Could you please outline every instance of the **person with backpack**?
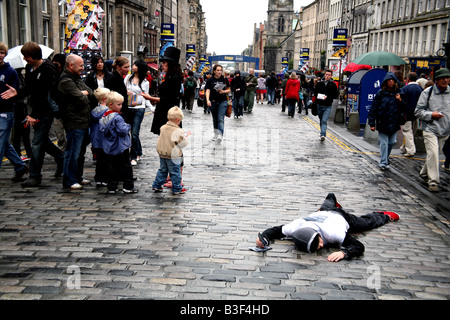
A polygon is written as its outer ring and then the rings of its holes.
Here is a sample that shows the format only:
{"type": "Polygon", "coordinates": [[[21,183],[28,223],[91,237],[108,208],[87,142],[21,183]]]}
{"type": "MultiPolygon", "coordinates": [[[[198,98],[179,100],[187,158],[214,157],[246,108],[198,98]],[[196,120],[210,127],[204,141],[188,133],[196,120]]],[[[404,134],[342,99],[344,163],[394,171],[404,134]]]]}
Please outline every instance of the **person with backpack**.
{"type": "Polygon", "coordinates": [[[424,90],[421,94],[418,101],[415,112],[415,116],[419,118],[422,125],[424,142],[427,156],[426,161],[419,174],[425,182],[428,183],[428,190],[432,192],[438,192],[440,180],[439,173],[439,153],[450,134],[450,71],[446,68],[441,68],[435,72],[435,84],[424,90]]]}
{"type": "Polygon", "coordinates": [[[195,96],[195,91],[197,87],[197,80],[195,79],[193,71],[190,70],[188,73],[188,77],[184,79],[184,97],[187,104],[187,109],[191,112],[193,111],[193,107],[195,96]]]}
{"type": "Polygon", "coordinates": [[[266,79],[267,94],[268,100],[268,104],[274,105],[275,96],[275,92],[277,85],[278,84],[277,79],[275,76],[275,72],[271,72],[270,76],[266,79]]]}

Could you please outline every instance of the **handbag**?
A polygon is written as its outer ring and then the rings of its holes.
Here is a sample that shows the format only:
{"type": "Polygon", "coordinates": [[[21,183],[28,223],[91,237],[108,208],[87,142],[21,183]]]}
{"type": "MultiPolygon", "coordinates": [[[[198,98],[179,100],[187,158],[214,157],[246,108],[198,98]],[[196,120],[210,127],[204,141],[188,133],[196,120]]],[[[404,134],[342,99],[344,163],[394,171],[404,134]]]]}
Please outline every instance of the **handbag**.
{"type": "Polygon", "coordinates": [[[231,117],[232,111],[232,101],[227,94],[226,98],[227,96],[227,104],[226,117],[231,117]]]}

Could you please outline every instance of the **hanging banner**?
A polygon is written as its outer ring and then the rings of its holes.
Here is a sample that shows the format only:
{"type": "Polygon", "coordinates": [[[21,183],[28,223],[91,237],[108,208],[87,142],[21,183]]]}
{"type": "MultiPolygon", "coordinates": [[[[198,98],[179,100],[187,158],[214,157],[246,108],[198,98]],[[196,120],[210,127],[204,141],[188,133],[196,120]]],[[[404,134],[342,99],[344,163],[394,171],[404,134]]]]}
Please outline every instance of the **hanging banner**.
{"type": "Polygon", "coordinates": [[[300,71],[301,69],[309,60],[309,48],[301,48],[300,51],[300,56],[298,68],[300,71]]]}
{"type": "Polygon", "coordinates": [[[334,29],[333,42],[332,46],[335,47],[339,47],[343,46],[343,47],[347,46],[347,29],[334,29]]]}
{"type": "Polygon", "coordinates": [[[66,4],[66,8],[67,16],[65,32],[65,52],[70,52],[70,50],[101,50],[101,34],[100,30],[101,22],[105,14],[103,9],[99,5],[97,0],[81,0],[77,1],[73,0],[61,0],[58,5],[66,4]]]}
{"type": "Polygon", "coordinates": [[[187,44],[186,47],[186,57],[195,56],[196,54],[195,48],[195,44],[187,44]]]}
{"type": "Polygon", "coordinates": [[[163,23],[165,24],[161,24],[161,42],[166,41],[174,41],[175,39],[175,28],[174,24],[163,23]]]}

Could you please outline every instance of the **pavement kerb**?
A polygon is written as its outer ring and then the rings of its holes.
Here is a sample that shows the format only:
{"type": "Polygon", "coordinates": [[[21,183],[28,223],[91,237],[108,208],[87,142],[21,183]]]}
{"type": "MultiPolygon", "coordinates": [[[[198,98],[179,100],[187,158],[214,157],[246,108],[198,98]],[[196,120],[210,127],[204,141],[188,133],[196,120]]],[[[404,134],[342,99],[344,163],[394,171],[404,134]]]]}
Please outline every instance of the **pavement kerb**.
{"type": "MultiPolygon", "coordinates": [[[[407,184],[417,192],[424,201],[433,206],[436,206],[436,211],[432,214],[438,221],[447,227],[443,229],[447,231],[450,226],[450,210],[447,202],[441,199],[436,195],[429,191],[409,177],[391,166],[390,170],[386,170],[384,174],[389,177],[393,178],[403,184],[407,184]]],[[[377,165],[379,161],[379,150],[375,150],[373,146],[364,141],[362,137],[355,137],[346,131],[348,129],[341,128],[329,120],[327,130],[344,142],[344,144],[333,139],[328,139],[338,144],[347,151],[360,153],[368,157],[377,165]],[[356,149],[349,149],[348,146],[351,146],[356,149]]],[[[318,124],[318,118],[310,115],[306,116],[304,115],[300,117],[309,122],[313,121],[318,124]]]]}

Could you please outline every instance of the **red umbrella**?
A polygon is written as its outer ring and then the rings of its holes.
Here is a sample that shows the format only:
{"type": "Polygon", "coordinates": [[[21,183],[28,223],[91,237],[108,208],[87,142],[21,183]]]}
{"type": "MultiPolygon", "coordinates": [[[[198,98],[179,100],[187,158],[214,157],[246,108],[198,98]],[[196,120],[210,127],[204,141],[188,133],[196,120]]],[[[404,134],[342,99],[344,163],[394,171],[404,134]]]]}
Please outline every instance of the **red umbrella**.
{"type": "Polygon", "coordinates": [[[361,69],[371,69],[371,66],[369,65],[364,65],[356,64],[352,62],[353,63],[348,64],[343,71],[344,72],[354,72],[361,69]]]}

